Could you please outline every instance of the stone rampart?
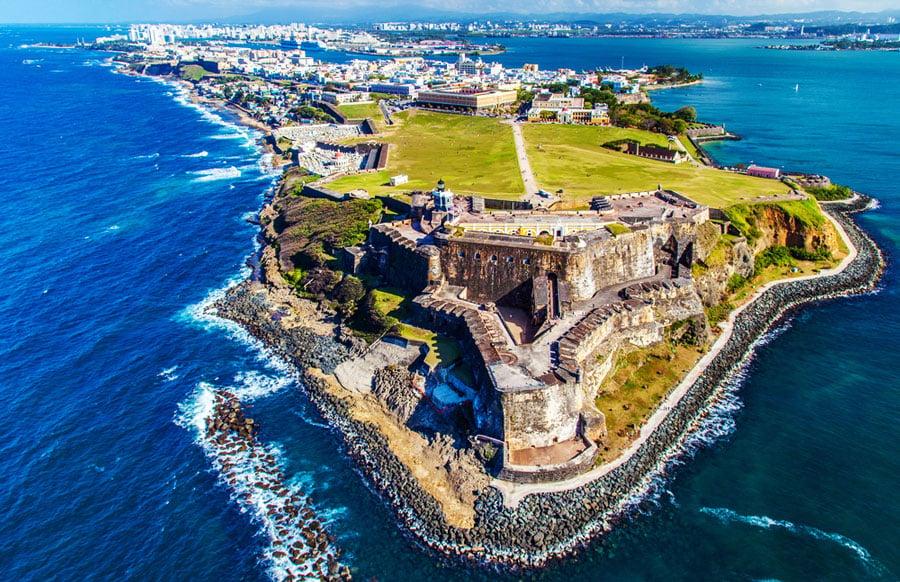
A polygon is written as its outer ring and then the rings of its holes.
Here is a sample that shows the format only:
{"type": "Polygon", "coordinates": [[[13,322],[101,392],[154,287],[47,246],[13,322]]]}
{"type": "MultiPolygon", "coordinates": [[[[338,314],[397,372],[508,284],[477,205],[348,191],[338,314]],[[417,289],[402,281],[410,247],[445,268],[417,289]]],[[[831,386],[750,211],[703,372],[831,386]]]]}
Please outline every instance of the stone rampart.
{"type": "Polygon", "coordinates": [[[533,243],[523,237],[521,243],[510,243],[497,237],[497,242],[489,238],[466,235],[446,237],[441,243],[442,265],[445,277],[451,285],[465,286],[472,302],[496,302],[541,274],[552,273],[568,286],[572,301],[588,299],[601,289],[629,281],[653,276],[656,271],[654,248],[658,243],[659,233],[653,229],[640,229],[616,237],[602,236],[583,239],[586,244],[566,243],[559,245],[544,245],[533,243]]]}
{"type": "Polygon", "coordinates": [[[375,259],[382,274],[395,286],[400,287],[408,291],[418,293],[430,284],[436,271],[440,274],[440,254],[433,246],[419,246],[389,224],[379,224],[370,228],[369,243],[377,253],[375,259]]]}
{"type": "Polygon", "coordinates": [[[580,387],[575,382],[563,382],[554,384],[546,384],[531,390],[505,392],[501,394],[501,405],[503,409],[505,439],[511,451],[533,447],[546,447],[576,438],[578,434],[579,414],[583,404],[580,387]]]}

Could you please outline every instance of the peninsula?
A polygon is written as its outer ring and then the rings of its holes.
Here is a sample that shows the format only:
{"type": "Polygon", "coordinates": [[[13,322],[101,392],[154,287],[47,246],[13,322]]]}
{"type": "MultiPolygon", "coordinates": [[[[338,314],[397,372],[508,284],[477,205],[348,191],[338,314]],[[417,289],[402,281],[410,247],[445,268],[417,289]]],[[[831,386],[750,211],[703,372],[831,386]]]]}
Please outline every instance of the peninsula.
{"type": "MultiPolygon", "coordinates": [[[[703,140],[733,138],[722,126],[702,122],[690,106],[668,113],[652,106],[646,90],[700,81],[702,76],[670,65],[618,71],[544,71],[531,63],[515,69],[462,56],[455,63],[404,58],[317,64],[298,48],[259,49],[179,43],[165,28],[135,27],[128,41],[138,47],[117,57],[124,71],[177,79],[199,98],[227,106],[266,132],[265,143],[285,172],[258,217],[262,246],[251,278],[235,286],[210,308],[214,314],[237,322],[295,367],[304,390],[343,439],[347,452],[395,512],[405,531],[430,552],[479,564],[529,569],[570,554],[620,520],[677,453],[761,335],[787,311],[803,303],[872,289],[882,270],[881,252],[850,216],[868,206],[870,198],[818,175],[759,166],[719,167],[703,149],[703,140]]],[[[207,432],[229,447],[257,446],[232,394],[222,394],[207,432]]],[[[319,573],[348,576],[318,523],[302,551],[320,561],[319,573]]],[[[270,558],[300,564],[300,554],[277,550],[270,558]]]]}

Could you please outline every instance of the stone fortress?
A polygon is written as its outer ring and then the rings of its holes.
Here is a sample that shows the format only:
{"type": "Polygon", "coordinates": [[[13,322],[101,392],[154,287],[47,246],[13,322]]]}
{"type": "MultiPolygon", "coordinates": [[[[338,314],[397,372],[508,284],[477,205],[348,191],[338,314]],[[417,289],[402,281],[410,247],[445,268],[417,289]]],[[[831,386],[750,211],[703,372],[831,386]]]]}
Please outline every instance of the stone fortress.
{"type": "Polygon", "coordinates": [[[663,190],[596,198],[590,211],[554,212],[544,209],[486,211],[483,198],[456,196],[440,181],[433,192],[413,194],[409,219],[372,226],[365,254],[370,269],[377,271],[388,285],[402,288],[412,295],[420,316],[436,328],[466,339],[476,383],[470,398],[473,436],[500,445],[502,461],[498,477],[524,483],[563,479],[593,467],[607,430],[604,416],[594,405],[597,389],[614,366],[617,352],[630,347],[646,347],[665,340],[666,330],[677,323],[708,332],[703,307],[690,276],[699,225],[709,220],[709,210],[672,191],[663,190]]]}

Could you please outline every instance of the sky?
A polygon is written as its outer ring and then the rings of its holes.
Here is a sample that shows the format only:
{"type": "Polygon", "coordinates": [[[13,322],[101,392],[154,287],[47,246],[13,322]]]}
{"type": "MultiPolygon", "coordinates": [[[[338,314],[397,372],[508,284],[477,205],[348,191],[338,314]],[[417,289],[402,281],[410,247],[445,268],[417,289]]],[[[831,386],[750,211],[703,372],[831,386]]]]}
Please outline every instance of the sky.
{"type": "Polygon", "coordinates": [[[0,0],[0,23],[26,22],[30,23],[85,22],[184,21],[227,19],[270,11],[302,22],[304,13],[318,15],[333,10],[349,13],[355,8],[372,8],[365,19],[377,20],[377,9],[406,5],[471,14],[487,14],[491,12],[505,12],[537,14],[551,12],[603,13],[614,12],[641,13],[651,12],[750,15],[766,13],[802,12],[822,10],[878,11],[897,8],[899,0],[394,0],[0,0]]]}

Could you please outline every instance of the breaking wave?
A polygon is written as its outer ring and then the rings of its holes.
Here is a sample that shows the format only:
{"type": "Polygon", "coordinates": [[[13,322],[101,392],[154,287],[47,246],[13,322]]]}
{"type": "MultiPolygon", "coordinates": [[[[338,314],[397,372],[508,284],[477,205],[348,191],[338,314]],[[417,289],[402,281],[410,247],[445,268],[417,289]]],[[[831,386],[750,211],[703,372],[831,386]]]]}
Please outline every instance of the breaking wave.
{"type": "Polygon", "coordinates": [[[779,520],[764,516],[743,515],[726,508],[718,508],[700,507],[700,512],[714,517],[723,523],[740,523],[764,529],[782,529],[795,535],[808,537],[837,544],[853,552],[856,556],[873,574],[888,574],[886,568],[875,559],[865,548],[855,541],[843,535],[824,531],[814,527],[797,524],[784,520],[779,520]]]}
{"type": "Polygon", "coordinates": [[[208,156],[208,152],[206,150],[191,154],[185,154],[179,157],[186,158],[201,158],[206,157],[208,156]]]}
{"type": "Polygon", "coordinates": [[[180,405],[175,421],[180,426],[194,432],[196,441],[209,459],[223,484],[228,487],[232,499],[260,528],[260,536],[267,540],[263,553],[270,577],[275,580],[322,579],[349,576],[349,571],[338,563],[339,553],[325,529],[325,522],[317,516],[297,480],[290,482],[285,479],[282,468],[282,452],[276,445],[263,442],[256,437],[257,426],[253,419],[243,416],[243,402],[278,391],[290,382],[284,379],[268,377],[258,373],[238,374],[236,386],[222,389],[206,382],[199,383],[190,398],[180,405]]]}
{"type": "Polygon", "coordinates": [[[207,182],[230,179],[239,178],[241,175],[241,170],[233,166],[225,168],[212,168],[203,170],[188,172],[191,174],[199,176],[192,181],[196,182],[207,182]]]}

